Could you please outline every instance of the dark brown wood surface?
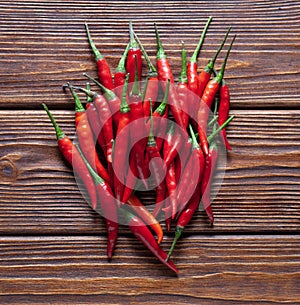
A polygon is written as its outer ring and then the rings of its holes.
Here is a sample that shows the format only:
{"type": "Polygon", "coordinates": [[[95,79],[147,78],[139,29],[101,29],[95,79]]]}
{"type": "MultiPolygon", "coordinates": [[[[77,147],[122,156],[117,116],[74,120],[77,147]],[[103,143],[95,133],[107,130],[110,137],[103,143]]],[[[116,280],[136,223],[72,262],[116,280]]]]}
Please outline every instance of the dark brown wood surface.
{"type": "MultiPolygon", "coordinates": [[[[0,304],[257,304],[296,304],[300,302],[300,237],[300,75],[300,7],[297,1],[145,1],[0,1],[0,304]],[[154,61],[156,47],[152,23],[157,23],[164,46],[177,78],[180,70],[180,43],[184,40],[188,55],[192,53],[208,16],[214,17],[199,59],[199,71],[214,53],[229,25],[237,36],[228,64],[225,76],[232,93],[232,113],[235,117],[228,129],[228,136],[233,148],[218,171],[220,178],[224,172],[224,180],[216,180],[215,187],[218,192],[213,204],[216,217],[215,226],[211,229],[203,212],[199,211],[187,228],[174,253],[173,258],[181,273],[175,278],[122,226],[114,259],[108,263],[105,254],[105,230],[103,220],[88,207],[78,188],[71,169],[63,160],[57,148],[54,131],[46,115],[41,109],[41,102],[47,103],[63,129],[71,138],[75,137],[73,104],[69,94],[62,92],[61,85],[68,81],[84,85],[83,71],[96,76],[94,59],[86,40],[84,22],[88,21],[96,44],[114,69],[128,39],[128,21],[131,19],[150,56],[154,61]]],[[[173,233],[166,235],[162,245],[166,251],[171,244],[173,233]]],[[[143,202],[153,204],[153,193],[142,194],[143,202]]],[[[224,55],[223,51],[215,67],[220,68],[224,55]]]]}

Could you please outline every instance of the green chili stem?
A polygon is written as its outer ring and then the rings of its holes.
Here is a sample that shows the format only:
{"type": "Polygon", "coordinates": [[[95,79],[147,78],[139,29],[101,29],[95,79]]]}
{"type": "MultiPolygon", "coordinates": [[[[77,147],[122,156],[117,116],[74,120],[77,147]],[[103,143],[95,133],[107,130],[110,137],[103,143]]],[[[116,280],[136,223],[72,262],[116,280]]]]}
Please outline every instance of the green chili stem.
{"type": "Polygon", "coordinates": [[[198,148],[199,148],[199,145],[197,141],[196,136],[191,125],[189,123],[189,127],[192,140],[192,147],[193,149],[198,148]]]}
{"type": "Polygon", "coordinates": [[[86,77],[93,82],[104,92],[104,96],[105,96],[107,100],[111,100],[115,98],[116,98],[116,94],[111,90],[110,90],[104,86],[96,80],[90,76],[85,73],[82,73],[84,74],[82,75],[86,77]]]}
{"type": "Polygon", "coordinates": [[[182,83],[186,83],[188,82],[187,73],[186,55],[186,51],[184,46],[184,42],[182,40],[182,63],[181,72],[179,78],[179,82],[182,83]]]}
{"type": "MultiPolygon", "coordinates": [[[[93,96],[91,96],[87,94],[86,102],[89,103],[93,102],[93,96]]],[[[86,89],[87,91],[91,91],[91,87],[89,82],[87,82],[86,85],[86,89]]]]}
{"type": "Polygon", "coordinates": [[[229,117],[223,124],[213,131],[211,135],[209,135],[207,139],[209,144],[212,142],[217,134],[231,122],[234,117],[234,115],[233,115],[229,117]]]}
{"type": "Polygon", "coordinates": [[[141,50],[144,57],[146,61],[148,66],[149,72],[148,76],[156,77],[157,75],[157,71],[155,67],[152,63],[148,55],[141,42],[139,38],[134,31],[134,34],[135,38],[139,45],[140,49],[141,50]]]}
{"type": "Polygon", "coordinates": [[[153,113],[152,102],[151,98],[149,98],[150,104],[150,126],[148,139],[147,146],[155,146],[156,144],[156,143],[153,133],[153,113]]]}
{"type": "Polygon", "coordinates": [[[46,104],[43,103],[42,105],[44,109],[48,115],[55,130],[57,139],[58,140],[65,138],[65,134],[64,133],[56,122],[56,121],[51,113],[48,108],[46,104]]]}
{"type": "Polygon", "coordinates": [[[157,46],[157,59],[163,59],[167,57],[162,45],[159,35],[157,27],[155,23],[154,22],[155,31],[157,46]]]}
{"type": "Polygon", "coordinates": [[[190,62],[197,62],[198,55],[199,53],[205,38],[206,34],[207,31],[210,24],[212,20],[212,17],[209,17],[208,21],[207,21],[205,26],[202,32],[202,34],[195,50],[190,60],[190,62]]]}
{"type": "Polygon", "coordinates": [[[129,42],[131,50],[132,49],[137,49],[139,48],[138,44],[135,39],[133,28],[132,22],[130,19],[129,24],[129,28],[130,42],[129,42]]]}
{"type": "Polygon", "coordinates": [[[116,69],[116,72],[121,72],[125,73],[126,71],[125,64],[129,48],[130,48],[130,43],[128,43],[120,60],[119,61],[118,65],[116,69]]]}
{"type": "Polygon", "coordinates": [[[218,74],[215,78],[215,79],[218,83],[222,83],[221,82],[224,76],[226,64],[227,62],[227,60],[229,56],[231,49],[236,37],[236,35],[234,35],[234,36],[227,51],[226,55],[221,68],[218,74]]]}
{"type": "Polygon", "coordinates": [[[147,88],[149,81],[149,77],[147,77],[145,82],[142,94],[142,100],[144,103],[144,99],[146,94],[147,88]]]}
{"type": "Polygon", "coordinates": [[[89,43],[95,56],[96,60],[97,61],[103,58],[102,54],[100,52],[96,47],[91,37],[90,32],[88,26],[88,25],[89,24],[85,23],[86,32],[87,34],[89,43]]]}
{"type": "Polygon", "coordinates": [[[67,83],[67,85],[71,92],[75,102],[75,112],[85,112],[85,109],[82,104],[78,96],[74,90],[74,88],[71,84],[67,83]]]}
{"type": "Polygon", "coordinates": [[[74,144],[78,151],[81,157],[88,169],[96,185],[98,185],[104,183],[104,182],[103,178],[98,175],[91,166],[85,157],[83,153],[78,144],[74,144]]]}
{"type": "Polygon", "coordinates": [[[162,101],[155,111],[159,113],[161,117],[165,112],[168,101],[168,97],[170,85],[170,79],[168,79],[165,92],[164,96],[162,101]]]}
{"type": "Polygon", "coordinates": [[[209,121],[207,126],[210,126],[215,123],[218,119],[218,115],[214,115],[214,117],[209,121]]]}
{"type": "Polygon", "coordinates": [[[129,73],[127,73],[124,85],[122,91],[122,96],[120,110],[121,113],[126,113],[130,112],[130,108],[127,102],[127,93],[129,77],[129,73]]]}
{"type": "Polygon", "coordinates": [[[206,72],[211,73],[213,68],[214,68],[214,65],[217,58],[224,45],[229,34],[231,29],[231,27],[229,27],[226,33],[224,38],[223,38],[222,42],[214,56],[208,63],[206,67],[204,69],[206,72]]]}
{"type": "Polygon", "coordinates": [[[169,251],[167,256],[166,261],[168,261],[172,254],[175,248],[177,242],[181,236],[184,229],[183,227],[177,226],[176,227],[175,236],[172,244],[169,251]]]}

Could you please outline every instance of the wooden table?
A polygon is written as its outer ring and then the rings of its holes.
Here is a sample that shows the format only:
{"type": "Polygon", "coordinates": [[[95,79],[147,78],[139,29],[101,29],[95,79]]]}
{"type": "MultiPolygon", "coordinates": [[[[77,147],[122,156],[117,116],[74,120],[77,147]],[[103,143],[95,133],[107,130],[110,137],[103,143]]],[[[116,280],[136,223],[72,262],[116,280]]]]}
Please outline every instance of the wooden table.
{"type": "MultiPolygon", "coordinates": [[[[300,302],[299,242],[300,160],[300,90],[299,21],[300,7],[298,1],[150,1],[49,1],[0,1],[0,149],[0,304],[252,304],[295,304],[300,302]],[[226,78],[232,93],[232,114],[236,115],[228,130],[228,137],[234,149],[228,155],[224,180],[213,204],[216,217],[215,226],[211,228],[202,212],[198,212],[178,243],[173,259],[180,271],[178,278],[171,275],[123,226],[113,260],[108,263],[105,253],[106,237],[103,220],[88,207],[77,187],[72,171],[63,160],[57,148],[54,131],[40,104],[45,101],[66,133],[74,138],[73,107],[70,96],[62,92],[61,85],[68,81],[84,85],[83,71],[95,76],[95,62],[86,40],[84,22],[88,20],[95,42],[114,68],[128,40],[128,21],[132,18],[136,30],[154,61],[156,47],[152,23],[157,22],[164,46],[176,76],[180,70],[180,44],[183,39],[189,56],[192,52],[209,15],[214,17],[199,59],[199,70],[212,57],[229,25],[237,36],[227,67],[226,78]]],[[[163,248],[167,250],[172,242],[173,232],[165,236],[163,248]]],[[[215,65],[220,68],[224,52],[215,65]]]]}

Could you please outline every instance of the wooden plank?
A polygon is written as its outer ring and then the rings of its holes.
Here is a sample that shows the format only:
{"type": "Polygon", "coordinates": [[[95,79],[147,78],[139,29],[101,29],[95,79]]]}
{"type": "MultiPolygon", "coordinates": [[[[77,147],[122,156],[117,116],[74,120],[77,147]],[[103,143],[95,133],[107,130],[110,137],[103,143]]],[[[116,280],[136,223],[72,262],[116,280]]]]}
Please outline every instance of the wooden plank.
{"type": "MultiPolygon", "coordinates": [[[[191,56],[208,16],[213,15],[214,19],[202,49],[199,61],[199,69],[203,67],[215,52],[228,26],[232,24],[232,34],[238,34],[228,63],[226,78],[232,92],[232,108],[283,108],[299,106],[300,64],[298,52],[300,32],[298,16],[300,7],[298,2],[288,0],[260,2],[246,1],[186,1],[184,6],[180,1],[136,1],[128,3],[127,1],[96,1],[52,1],[42,2],[34,0],[14,3],[10,1],[0,1],[0,87],[2,94],[0,105],[1,109],[18,108],[39,108],[40,102],[47,102],[58,108],[71,108],[68,97],[60,91],[60,86],[67,81],[72,81],[77,84],[84,84],[83,71],[95,76],[95,62],[87,43],[83,22],[88,21],[95,41],[114,70],[128,40],[128,20],[133,19],[136,30],[154,61],[156,48],[153,30],[153,21],[158,24],[162,40],[176,77],[178,77],[180,68],[180,44],[183,39],[189,56],[191,56]]],[[[219,68],[224,56],[223,51],[215,66],[219,68]]]]}
{"type": "MultiPolygon", "coordinates": [[[[202,236],[186,237],[180,241],[173,258],[180,271],[179,276],[174,278],[135,238],[121,237],[112,261],[108,263],[105,254],[105,240],[100,237],[83,236],[77,237],[0,237],[0,288],[1,300],[3,304],[65,304],[70,302],[89,304],[114,304],[118,303],[137,304],[211,304],[296,304],[300,298],[298,286],[300,261],[299,250],[300,242],[299,237],[283,235],[265,236],[202,236]]],[[[167,249],[172,240],[168,239],[165,246],[167,249]]]]}
{"type": "MultiPolygon", "coordinates": [[[[250,111],[236,110],[231,112],[236,116],[230,125],[228,131],[229,139],[233,146],[233,151],[228,154],[227,160],[223,157],[224,163],[219,168],[215,186],[220,189],[213,203],[216,219],[214,228],[210,228],[203,212],[199,211],[193,222],[186,228],[187,232],[267,232],[299,231],[299,205],[300,195],[299,191],[300,179],[299,171],[300,161],[300,135],[299,131],[300,111],[293,110],[287,111],[276,110],[262,111],[254,110],[250,111]],[[225,178],[221,179],[225,171],[225,178]]],[[[0,111],[0,146],[1,150],[0,163],[0,230],[1,234],[69,234],[105,232],[102,220],[89,208],[79,191],[71,169],[64,161],[57,148],[54,131],[48,118],[43,111],[0,111]]],[[[75,133],[73,121],[74,112],[70,111],[52,111],[64,131],[73,138],[75,133]]],[[[141,193],[142,201],[148,205],[154,202],[154,192],[141,193]]]]}

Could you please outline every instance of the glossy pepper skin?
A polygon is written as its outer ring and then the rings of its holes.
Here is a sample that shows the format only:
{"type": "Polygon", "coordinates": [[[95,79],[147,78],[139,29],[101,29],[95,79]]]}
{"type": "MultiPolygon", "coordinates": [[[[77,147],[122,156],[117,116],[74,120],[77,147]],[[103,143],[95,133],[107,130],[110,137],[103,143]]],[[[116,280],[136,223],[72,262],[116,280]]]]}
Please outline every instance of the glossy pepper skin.
{"type": "Polygon", "coordinates": [[[223,78],[228,57],[233,43],[236,37],[234,36],[229,47],[225,58],[220,71],[215,78],[209,81],[206,87],[202,96],[200,105],[198,113],[198,131],[200,144],[205,156],[208,154],[208,143],[206,134],[207,124],[210,109],[214,100],[215,96],[219,89],[221,82],[223,78]]]}
{"type": "Polygon", "coordinates": [[[204,42],[205,37],[209,26],[212,20],[212,17],[209,17],[203,30],[199,41],[195,49],[193,54],[188,63],[187,68],[188,87],[190,91],[194,93],[196,95],[198,92],[198,73],[197,68],[198,70],[197,60],[200,50],[204,42]]]}
{"type": "Polygon", "coordinates": [[[163,231],[161,226],[157,220],[153,215],[153,214],[149,212],[142,202],[140,201],[138,197],[133,194],[128,198],[127,204],[131,206],[136,213],[144,222],[146,224],[154,231],[157,237],[157,243],[160,244],[163,238],[163,231]]]}
{"type": "Polygon", "coordinates": [[[101,162],[96,151],[93,133],[89,124],[87,114],[76,93],[71,85],[68,86],[71,92],[75,102],[75,122],[78,139],[81,148],[85,156],[89,162],[92,166],[103,179],[109,182],[110,178],[105,168],[101,162]]]}
{"type": "Polygon", "coordinates": [[[168,97],[170,107],[175,120],[184,130],[184,124],[182,120],[182,111],[175,86],[174,85],[174,77],[168,60],[159,37],[158,30],[155,24],[155,29],[157,45],[157,65],[158,79],[160,83],[164,90],[166,89],[166,85],[168,80],[170,80],[169,99],[168,97]]]}
{"type": "Polygon", "coordinates": [[[82,152],[78,146],[77,148],[85,164],[93,178],[94,182],[94,185],[96,189],[97,193],[98,204],[94,209],[99,212],[104,216],[106,223],[106,227],[108,236],[107,243],[107,254],[109,259],[111,259],[113,254],[114,249],[117,241],[118,235],[118,215],[117,206],[114,197],[113,193],[109,184],[98,175],[93,169],[84,156],[83,152],[82,152]]]}
{"type": "Polygon", "coordinates": [[[159,84],[158,75],[157,71],[155,67],[152,63],[150,59],[141,42],[136,34],[134,33],[135,38],[138,43],[144,57],[147,63],[148,67],[148,72],[146,81],[143,94],[142,97],[143,103],[144,115],[147,119],[150,115],[150,103],[149,101],[151,100],[153,104],[152,103],[153,107],[156,101],[159,89],[159,84]]]}
{"type": "Polygon", "coordinates": [[[128,43],[124,52],[119,62],[114,75],[114,86],[116,95],[121,99],[122,97],[122,89],[125,83],[126,75],[126,69],[125,65],[128,52],[130,45],[130,43],[128,43]]]}
{"type": "Polygon", "coordinates": [[[89,172],[77,149],[74,145],[72,141],[65,135],[56,122],[53,116],[48,109],[47,104],[42,104],[43,108],[47,113],[55,129],[59,149],[64,157],[73,168],[83,182],[88,192],[90,198],[91,206],[96,208],[97,204],[97,194],[96,189],[94,186],[92,177],[89,172]]]}
{"type": "Polygon", "coordinates": [[[138,239],[149,249],[151,253],[155,256],[166,266],[175,273],[177,274],[178,270],[174,263],[170,260],[167,261],[167,255],[159,245],[151,232],[141,219],[134,215],[127,212],[126,213],[127,223],[131,231],[136,237],[138,239]]]}
{"type": "Polygon", "coordinates": [[[122,201],[124,189],[126,173],[127,173],[128,169],[126,165],[127,163],[126,156],[130,141],[130,129],[128,126],[131,120],[131,111],[129,106],[127,102],[127,93],[129,77],[129,74],[127,74],[122,94],[122,102],[120,108],[120,119],[118,123],[118,128],[116,133],[115,144],[115,148],[113,154],[113,169],[115,173],[114,176],[114,190],[116,197],[118,201],[124,203],[122,201]],[[122,181],[119,180],[122,179],[122,181]]]}
{"type": "Polygon", "coordinates": [[[189,123],[189,110],[188,106],[190,97],[190,92],[188,88],[188,82],[186,66],[186,52],[184,46],[184,42],[182,42],[182,63],[181,74],[180,74],[177,86],[177,92],[179,100],[179,103],[182,110],[181,114],[182,116],[182,121],[184,129],[186,130],[189,123]]]}
{"type": "MultiPolygon", "coordinates": [[[[129,72],[129,83],[130,83],[134,82],[135,76],[135,72],[137,69],[138,81],[142,80],[141,79],[142,71],[142,53],[137,42],[136,42],[132,25],[132,23],[130,20],[129,25],[129,29],[130,39],[126,62],[126,71],[127,75],[129,72]],[[135,61],[137,62],[137,66],[136,67],[135,61]]],[[[129,85],[129,89],[131,90],[131,85],[129,85]]]]}
{"type": "Polygon", "coordinates": [[[86,32],[87,34],[89,43],[94,54],[96,59],[98,75],[100,83],[101,83],[107,88],[113,91],[114,87],[112,76],[112,74],[109,65],[107,61],[102,55],[96,47],[91,37],[87,23],[85,23],[86,32]]]}
{"type": "Polygon", "coordinates": [[[208,63],[203,70],[199,73],[198,78],[198,89],[196,93],[199,97],[201,97],[207,84],[209,81],[214,68],[214,65],[219,54],[222,49],[229,34],[231,29],[231,27],[229,27],[222,42],[217,51],[215,55],[208,63]]]}
{"type": "MultiPolygon", "coordinates": [[[[222,83],[220,89],[220,103],[218,113],[218,121],[219,125],[222,125],[228,118],[230,107],[230,94],[229,89],[223,78],[222,83]]],[[[231,150],[232,149],[227,138],[226,130],[225,128],[221,130],[220,135],[221,133],[221,138],[227,150],[231,150]]]]}

